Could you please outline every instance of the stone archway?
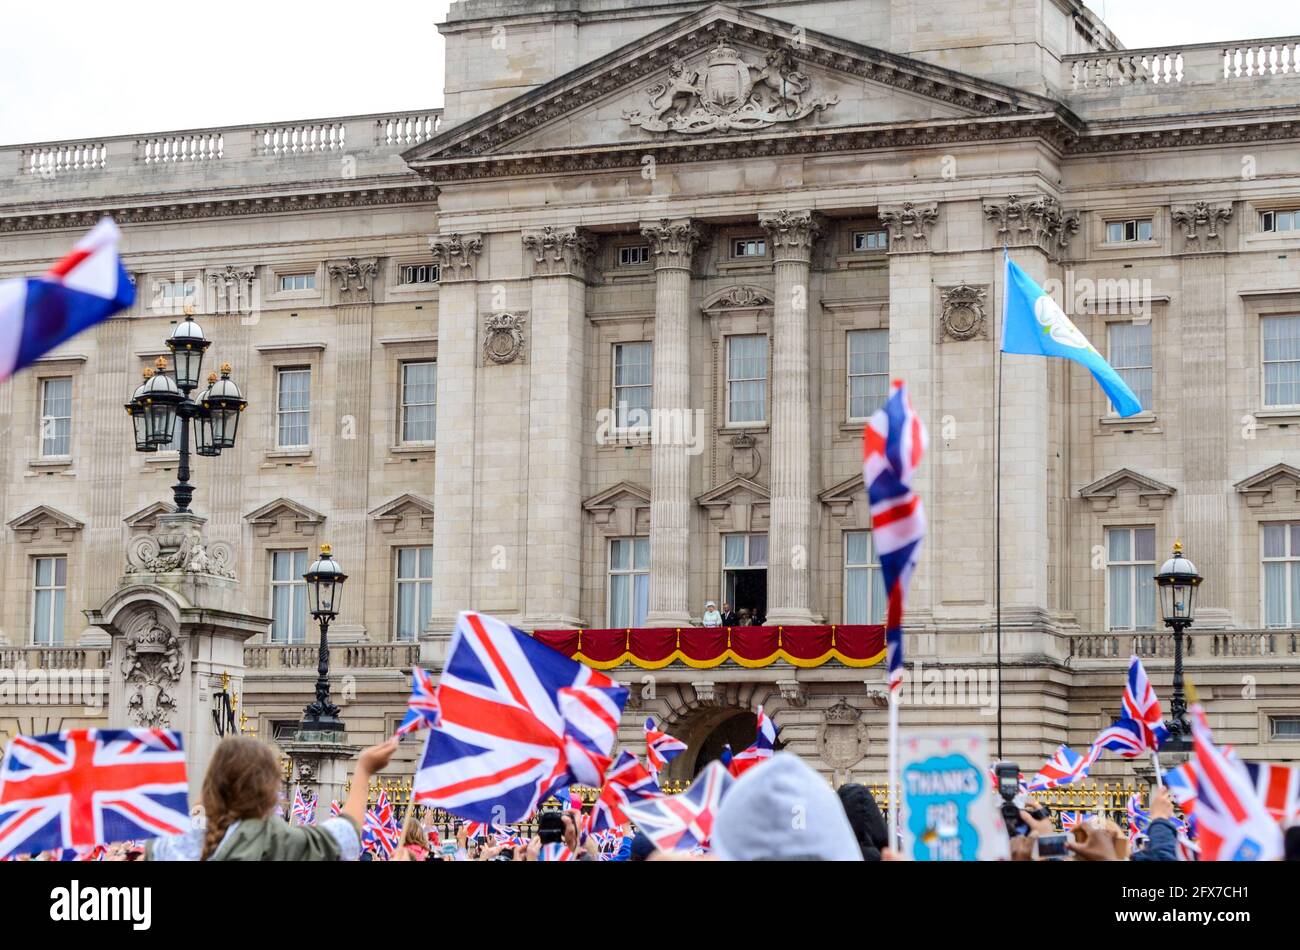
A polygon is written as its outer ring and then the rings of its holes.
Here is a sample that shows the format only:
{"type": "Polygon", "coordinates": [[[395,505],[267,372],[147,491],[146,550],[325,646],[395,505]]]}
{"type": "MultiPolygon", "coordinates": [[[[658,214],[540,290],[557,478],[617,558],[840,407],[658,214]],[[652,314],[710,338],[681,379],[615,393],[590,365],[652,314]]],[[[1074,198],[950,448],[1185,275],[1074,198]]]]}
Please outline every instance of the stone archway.
{"type": "MultiPolygon", "coordinates": [[[[670,763],[666,771],[666,779],[688,783],[710,762],[720,757],[724,745],[729,744],[734,754],[753,744],[757,727],[756,711],[744,706],[725,705],[712,707],[700,706],[681,717],[672,727],[673,734],[687,743],[687,750],[670,763]]],[[[778,750],[785,744],[778,735],[776,746],[778,750]]]]}

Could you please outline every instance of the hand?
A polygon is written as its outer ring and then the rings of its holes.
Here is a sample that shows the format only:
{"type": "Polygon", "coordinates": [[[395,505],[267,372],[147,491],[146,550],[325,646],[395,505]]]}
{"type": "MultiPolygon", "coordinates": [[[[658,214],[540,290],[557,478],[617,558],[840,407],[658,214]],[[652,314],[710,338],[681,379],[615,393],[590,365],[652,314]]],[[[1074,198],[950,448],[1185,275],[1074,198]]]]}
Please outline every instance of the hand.
{"type": "Polygon", "coordinates": [[[1036,819],[1025,810],[1021,808],[1020,813],[1021,820],[1029,827],[1029,838],[1055,833],[1055,827],[1050,818],[1040,819],[1036,819]]]}
{"type": "Polygon", "coordinates": [[[599,860],[600,853],[594,837],[588,835],[583,842],[583,847],[589,856],[591,860],[599,860]]]}
{"type": "Polygon", "coordinates": [[[1089,827],[1085,825],[1075,829],[1075,839],[1067,839],[1066,846],[1079,860],[1096,861],[1119,861],[1115,839],[1111,832],[1104,828],[1089,827]]]}
{"type": "Polygon", "coordinates": [[[368,774],[373,774],[383,770],[388,764],[398,748],[398,740],[393,737],[384,742],[366,749],[359,756],[357,769],[358,773],[364,770],[368,774]]]}
{"type": "Polygon", "coordinates": [[[405,847],[398,847],[393,853],[389,860],[392,861],[413,861],[415,860],[411,852],[405,847]]]}
{"type": "Polygon", "coordinates": [[[1031,861],[1036,860],[1034,855],[1035,847],[1035,838],[1027,836],[1019,835],[1010,839],[1010,860],[1015,861],[1031,861]]]}
{"type": "Polygon", "coordinates": [[[539,836],[534,836],[530,841],[526,850],[525,860],[531,861],[535,861],[539,860],[542,844],[539,836]]]}
{"type": "Polygon", "coordinates": [[[467,840],[468,842],[467,827],[462,823],[456,831],[456,838],[459,850],[467,850],[467,840]]]}
{"type": "Polygon", "coordinates": [[[906,861],[906,858],[904,854],[887,847],[880,849],[881,861],[906,861]]]}
{"type": "Polygon", "coordinates": [[[1174,815],[1174,804],[1167,787],[1162,786],[1152,795],[1150,805],[1150,819],[1163,818],[1172,820],[1174,815]]]}

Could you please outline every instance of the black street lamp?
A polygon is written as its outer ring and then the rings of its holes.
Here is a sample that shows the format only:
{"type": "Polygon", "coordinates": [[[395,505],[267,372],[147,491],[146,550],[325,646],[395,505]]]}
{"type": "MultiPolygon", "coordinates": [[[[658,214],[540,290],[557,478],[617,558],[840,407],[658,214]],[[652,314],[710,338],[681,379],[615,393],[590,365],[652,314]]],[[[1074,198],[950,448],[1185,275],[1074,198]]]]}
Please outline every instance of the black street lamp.
{"type": "Polygon", "coordinates": [[[1171,701],[1170,736],[1165,745],[1170,752],[1190,752],[1192,746],[1190,722],[1187,717],[1184,690],[1183,655],[1182,641],[1185,629],[1193,624],[1197,589],[1203,579],[1197,572],[1194,564],[1183,555],[1181,541],[1175,541],[1172,557],[1164,563],[1155,578],[1158,587],[1162,614],[1165,624],[1173,629],[1175,654],[1174,663],[1173,697],[1171,701]]]}
{"type": "Polygon", "coordinates": [[[177,512],[188,512],[194,489],[190,482],[189,458],[191,450],[190,421],[194,424],[195,454],[214,458],[223,449],[233,448],[239,415],[248,406],[235,384],[229,380],[230,366],[223,363],[221,377],[210,374],[208,388],[194,401],[189,396],[199,386],[204,353],[211,344],[188,313],[184,321],[177,325],[166,342],[174,360],[174,375],[167,374],[167,358],[160,356],[156,362],[157,371],[145,369],[143,381],[124,408],[132,420],[137,452],[154,452],[172,443],[178,422],[180,426],[178,478],[173,491],[177,512]]]}
{"type": "Polygon", "coordinates": [[[315,700],[304,709],[304,717],[300,725],[300,736],[306,733],[341,733],[344,727],[339,717],[339,708],[330,701],[328,628],[331,621],[338,615],[343,585],[347,577],[333,558],[330,544],[322,544],[320,556],[302,576],[306,583],[311,614],[319,622],[320,640],[318,659],[318,677],[315,687],[315,700]]]}

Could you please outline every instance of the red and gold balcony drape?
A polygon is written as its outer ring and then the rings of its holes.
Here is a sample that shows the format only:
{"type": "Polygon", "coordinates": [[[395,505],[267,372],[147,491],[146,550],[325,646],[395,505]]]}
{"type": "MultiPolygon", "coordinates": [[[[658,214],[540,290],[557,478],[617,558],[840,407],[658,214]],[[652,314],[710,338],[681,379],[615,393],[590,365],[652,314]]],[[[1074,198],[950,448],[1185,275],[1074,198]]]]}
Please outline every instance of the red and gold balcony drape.
{"type": "Polygon", "coordinates": [[[534,630],[533,637],[567,656],[604,671],[629,663],[644,669],[660,669],[676,661],[697,669],[714,668],[729,660],[745,668],[761,668],[782,660],[803,668],[818,667],[833,660],[851,668],[871,667],[885,658],[884,626],[874,625],[817,625],[807,626],[632,628],[581,630],[534,630]]]}

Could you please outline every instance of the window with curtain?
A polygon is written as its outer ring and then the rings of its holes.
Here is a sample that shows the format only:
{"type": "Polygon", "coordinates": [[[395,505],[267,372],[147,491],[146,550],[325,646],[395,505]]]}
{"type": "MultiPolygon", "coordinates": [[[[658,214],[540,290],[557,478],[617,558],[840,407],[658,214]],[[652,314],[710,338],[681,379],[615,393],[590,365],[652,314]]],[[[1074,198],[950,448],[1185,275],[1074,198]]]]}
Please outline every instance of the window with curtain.
{"type": "Polygon", "coordinates": [[[1280,315],[1261,317],[1264,400],[1265,406],[1285,406],[1300,405],[1300,315],[1280,315]]]}
{"type": "Polygon", "coordinates": [[[307,446],[310,442],[310,392],[311,370],[307,368],[290,368],[278,370],[277,401],[277,447],[307,446]]]}
{"type": "Polygon", "coordinates": [[[436,363],[432,361],[402,363],[401,404],[401,439],[403,443],[434,442],[436,433],[436,363]]]}
{"type": "Polygon", "coordinates": [[[845,624],[883,624],[886,616],[886,596],[883,578],[871,533],[867,531],[845,532],[844,539],[844,608],[843,615],[845,624]]]}
{"type": "Polygon", "coordinates": [[[65,556],[33,557],[32,640],[33,645],[58,645],[63,642],[67,579],[67,560],[65,556]]]}
{"type": "Polygon", "coordinates": [[[426,626],[431,613],[433,579],[431,546],[401,547],[396,550],[395,595],[395,640],[414,641],[426,626]]]}
{"type": "Polygon", "coordinates": [[[616,427],[622,429],[649,426],[651,417],[652,397],[652,344],[646,341],[615,344],[614,350],[613,396],[616,416],[616,427]]]}
{"type": "Polygon", "coordinates": [[[863,420],[869,418],[887,399],[889,388],[889,331],[885,329],[848,330],[847,339],[848,419],[863,420]]]}
{"type": "Polygon", "coordinates": [[[745,424],[762,423],[766,421],[767,378],[768,364],[768,341],[765,335],[728,336],[727,347],[727,424],[745,424]]]}
{"type": "Polygon", "coordinates": [[[1264,626],[1274,628],[1291,628],[1300,626],[1300,523],[1280,523],[1262,525],[1264,609],[1264,626]]]}
{"type": "Polygon", "coordinates": [[[1151,322],[1141,323],[1112,323],[1108,325],[1109,362],[1138,399],[1143,410],[1150,410],[1152,406],[1153,388],[1152,348],[1151,343],[1151,322]]]}
{"type": "Polygon", "coordinates": [[[648,608],[649,568],[649,538],[616,538],[609,541],[608,598],[608,624],[610,628],[643,626],[648,608]]]}
{"type": "Polygon", "coordinates": [[[307,589],[303,576],[308,564],[308,552],[303,550],[271,552],[272,567],[271,578],[271,643],[306,643],[306,611],[307,589]]]}
{"type": "Polygon", "coordinates": [[[1111,630],[1139,630],[1154,629],[1156,617],[1155,554],[1155,529],[1150,527],[1129,528],[1108,528],[1106,532],[1107,550],[1107,628],[1111,630]]]}
{"type": "Polygon", "coordinates": [[[58,377],[41,380],[41,396],[40,439],[42,457],[70,457],[72,397],[72,377],[58,377]]]}

